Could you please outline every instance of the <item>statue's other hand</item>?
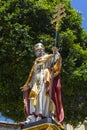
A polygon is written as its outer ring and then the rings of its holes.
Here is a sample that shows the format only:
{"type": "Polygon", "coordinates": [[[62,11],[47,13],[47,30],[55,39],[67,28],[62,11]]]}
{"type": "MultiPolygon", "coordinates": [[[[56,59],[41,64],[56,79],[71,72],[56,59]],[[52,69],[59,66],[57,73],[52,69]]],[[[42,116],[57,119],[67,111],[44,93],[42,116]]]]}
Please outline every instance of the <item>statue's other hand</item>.
{"type": "Polygon", "coordinates": [[[29,87],[26,83],[24,86],[20,88],[22,92],[23,91],[27,91],[29,88],[29,87]]]}

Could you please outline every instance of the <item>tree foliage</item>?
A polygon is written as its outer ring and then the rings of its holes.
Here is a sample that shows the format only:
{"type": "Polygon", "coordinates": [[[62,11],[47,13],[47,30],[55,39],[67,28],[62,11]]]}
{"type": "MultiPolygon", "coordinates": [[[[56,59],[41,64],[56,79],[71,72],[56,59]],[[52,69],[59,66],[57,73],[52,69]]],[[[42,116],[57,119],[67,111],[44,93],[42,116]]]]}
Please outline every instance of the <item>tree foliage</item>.
{"type": "MultiPolygon", "coordinates": [[[[55,28],[53,24],[52,26],[50,22],[52,19],[52,15],[54,12],[54,10],[57,6],[58,0],[41,0],[43,1],[35,0],[1,0],[0,3],[0,59],[0,110],[3,115],[16,121],[23,120],[24,118],[23,110],[22,93],[19,88],[24,84],[26,80],[34,59],[34,55],[33,48],[35,43],[39,42],[43,42],[49,54],[54,43],[55,33],[55,28]]],[[[65,113],[65,122],[74,124],[74,125],[84,121],[87,116],[87,109],[86,111],[87,105],[87,78],[87,34],[82,27],[82,18],[81,14],[72,8],[70,1],[62,0],[61,2],[65,4],[66,12],[67,16],[60,22],[60,26],[58,38],[58,47],[63,59],[63,64],[61,74],[62,88],[63,102],[65,113]]]]}

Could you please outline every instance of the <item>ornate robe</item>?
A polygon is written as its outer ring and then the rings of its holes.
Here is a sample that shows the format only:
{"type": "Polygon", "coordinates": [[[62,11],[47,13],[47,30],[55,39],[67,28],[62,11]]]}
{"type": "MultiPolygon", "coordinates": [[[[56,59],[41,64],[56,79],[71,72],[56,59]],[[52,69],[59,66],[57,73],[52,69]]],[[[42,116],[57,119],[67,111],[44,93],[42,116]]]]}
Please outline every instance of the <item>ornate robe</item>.
{"type": "Polygon", "coordinates": [[[62,63],[62,59],[59,53],[56,53],[54,59],[54,54],[45,54],[45,55],[40,57],[36,59],[29,75],[28,79],[26,83],[29,87],[29,90],[23,92],[24,102],[25,107],[25,111],[27,115],[32,114],[32,113],[36,115],[36,116],[40,114],[44,117],[48,117],[54,115],[58,122],[62,122],[64,117],[64,113],[62,104],[61,95],[61,91],[60,76],[60,72],[62,63]],[[50,98],[50,93],[49,95],[50,89],[52,86],[52,95],[50,98]],[[52,78],[52,75],[52,67],[54,71],[54,74],[52,78]],[[53,79],[53,82],[50,81],[53,79]],[[54,61],[54,65],[53,63],[54,61]]]}

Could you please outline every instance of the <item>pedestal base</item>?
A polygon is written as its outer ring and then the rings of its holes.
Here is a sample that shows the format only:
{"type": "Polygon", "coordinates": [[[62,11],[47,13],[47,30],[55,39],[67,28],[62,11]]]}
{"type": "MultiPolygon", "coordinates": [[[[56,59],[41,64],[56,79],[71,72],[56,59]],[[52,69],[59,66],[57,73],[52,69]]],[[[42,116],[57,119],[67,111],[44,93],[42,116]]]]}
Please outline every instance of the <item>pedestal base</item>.
{"type": "Polygon", "coordinates": [[[31,123],[26,125],[21,128],[23,130],[64,130],[64,129],[63,125],[59,124],[51,118],[45,118],[39,121],[35,121],[37,122],[31,123]]]}

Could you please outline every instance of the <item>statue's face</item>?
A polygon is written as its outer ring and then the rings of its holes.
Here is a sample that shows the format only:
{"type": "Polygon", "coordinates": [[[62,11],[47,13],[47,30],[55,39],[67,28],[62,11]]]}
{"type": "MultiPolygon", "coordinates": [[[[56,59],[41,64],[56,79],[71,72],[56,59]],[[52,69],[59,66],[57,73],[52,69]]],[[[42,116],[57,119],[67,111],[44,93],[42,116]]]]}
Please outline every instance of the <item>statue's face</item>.
{"type": "Polygon", "coordinates": [[[35,53],[36,57],[39,57],[44,55],[45,53],[45,49],[43,44],[41,43],[37,43],[35,46],[35,53]]]}
{"type": "Polygon", "coordinates": [[[44,55],[45,54],[45,50],[42,48],[37,48],[39,49],[35,50],[35,53],[36,57],[39,57],[44,55]]]}

